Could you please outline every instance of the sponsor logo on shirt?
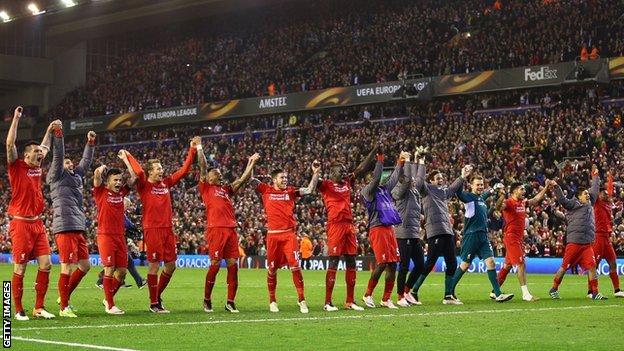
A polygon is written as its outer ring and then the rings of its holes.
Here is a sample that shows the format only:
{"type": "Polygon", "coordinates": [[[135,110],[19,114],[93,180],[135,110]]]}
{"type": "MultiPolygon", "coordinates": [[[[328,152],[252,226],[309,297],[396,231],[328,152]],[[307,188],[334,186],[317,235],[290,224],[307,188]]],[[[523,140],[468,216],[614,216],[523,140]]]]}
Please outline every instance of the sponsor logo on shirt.
{"type": "Polygon", "coordinates": [[[166,187],[153,187],[151,191],[151,194],[158,195],[165,195],[169,193],[169,189],[166,187]]]}
{"type": "Polygon", "coordinates": [[[214,194],[215,197],[218,197],[223,198],[227,200],[229,200],[229,198],[228,194],[225,190],[218,188],[220,189],[215,189],[214,194]]]}
{"type": "Polygon", "coordinates": [[[109,192],[108,193],[107,202],[113,204],[118,204],[123,203],[123,197],[119,195],[109,192]]]}
{"type": "Polygon", "coordinates": [[[31,168],[33,169],[28,169],[27,174],[28,177],[41,177],[42,175],[42,169],[40,168],[31,168]]]}
{"type": "Polygon", "coordinates": [[[334,191],[337,193],[342,193],[350,191],[350,189],[348,185],[344,185],[334,184],[334,191]]]}
{"type": "Polygon", "coordinates": [[[290,197],[288,193],[278,194],[280,193],[272,193],[268,195],[268,200],[273,201],[290,201],[290,197]]]}

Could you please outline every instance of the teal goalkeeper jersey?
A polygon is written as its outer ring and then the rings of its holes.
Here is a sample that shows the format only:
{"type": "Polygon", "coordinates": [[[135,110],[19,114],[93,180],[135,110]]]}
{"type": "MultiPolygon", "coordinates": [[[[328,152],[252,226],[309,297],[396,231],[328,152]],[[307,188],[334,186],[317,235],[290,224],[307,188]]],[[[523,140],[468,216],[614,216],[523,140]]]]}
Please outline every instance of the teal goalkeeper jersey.
{"type": "Polygon", "coordinates": [[[464,227],[464,231],[463,235],[470,235],[478,232],[487,233],[488,229],[487,223],[488,219],[488,208],[485,201],[491,194],[490,190],[479,195],[469,192],[458,192],[457,196],[464,204],[465,210],[464,227]]]}

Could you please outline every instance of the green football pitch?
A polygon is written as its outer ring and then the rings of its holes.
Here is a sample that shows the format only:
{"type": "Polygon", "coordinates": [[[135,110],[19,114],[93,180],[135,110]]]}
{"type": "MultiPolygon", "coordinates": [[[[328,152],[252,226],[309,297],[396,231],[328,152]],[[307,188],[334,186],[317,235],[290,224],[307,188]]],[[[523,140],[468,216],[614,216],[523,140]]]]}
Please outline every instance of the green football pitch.
{"type": "MultiPolygon", "coordinates": [[[[521,301],[518,280],[511,274],[503,290],[516,293],[516,298],[506,303],[496,303],[488,298],[489,283],[485,274],[466,274],[456,291],[464,306],[442,306],[443,277],[432,273],[421,290],[422,305],[394,310],[379,307],[361,312],[342,310],[335,312],[324,312],[324,271],[304,271],[306,294],[311,313],[306,315],[300,314],[296,302],[296,296],[289,270],[279,271],[278,294],[279,313],[269,313],[265,270],[241,270],[237,302],[240,314],[231,314],[223,309],[226,290],[225,280],[226,272],[222,269],[213,293],[214,313],[205,313],[202,308],[205,269],[178,269],[163,296],[164,304],[172,313],[168,315],[158,315],[148,312],[148,290],[134,287],[120,290],[115,301],[127,314],[120,316],[111,316],[104,313],[102,304],[103,292],[94,286],[98,267],[94,267],[75,291],[71,303],[78,311],[79,318],[12,322],[12,348],[19,350],[66,350],[89,349],[116,350],[346,350],[433,350],[487,350],[621,350],[624,344],[624,299],[613,298],[610,280],[606,276],[600,279],[601,291],[611,298],[607,301],[593,301],[586,298],[586,277],[567,275],[560,289],[562,300],[552,301],[547,294],[551,281],[551,275],[533,275],[529,277],[529,287],[541,300],[534,302],[521,301]]],[[[29,265],[25,280],[24,305],[30,312],[34,302],[33,284],[36,268],[29,265]]],[[[56,283],[59,269],[54,266],[46,302],[49,311],[58,314],[56,283]]],[[[341,307],[345,297],[344,273],[339,271],[334,294],[334,304],[341,307]]],[[[370,272],[359,272],[356,295],[361,300],[370,272]]],[[[0,265],[3,280],[10,280],[11,269],[10,265],[0,265]]],[[[378,301],[384,284],[381,280],[373,297],[378,301]]]]}

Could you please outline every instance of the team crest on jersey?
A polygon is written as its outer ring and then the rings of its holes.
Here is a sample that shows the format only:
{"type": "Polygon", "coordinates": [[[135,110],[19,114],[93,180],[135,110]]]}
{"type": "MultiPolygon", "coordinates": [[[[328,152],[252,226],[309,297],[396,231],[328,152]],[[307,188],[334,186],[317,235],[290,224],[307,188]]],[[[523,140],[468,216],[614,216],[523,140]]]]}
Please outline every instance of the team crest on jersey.
{"type": "Polygon", "coordinates": [[[29,168],[27,172],[27,176],[30,177],[41,177],[42,175],[42,169],[40,168],[29,168]]]}

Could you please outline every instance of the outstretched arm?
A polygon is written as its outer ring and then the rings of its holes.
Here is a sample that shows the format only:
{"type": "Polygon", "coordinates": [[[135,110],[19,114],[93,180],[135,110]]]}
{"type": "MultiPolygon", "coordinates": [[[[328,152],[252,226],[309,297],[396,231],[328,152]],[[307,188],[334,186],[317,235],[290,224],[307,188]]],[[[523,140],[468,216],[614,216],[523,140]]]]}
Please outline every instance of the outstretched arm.
{"type": "Polygon", "coordinates": [[[400,175],[403,171],[405,162],[410,160],[410,154],[406,152],[401,152],[400,155],[399,160],[393,171],[385,184],[386,189],[390,192],[392,191],[398,182],[400,175]]]}
{"type": "Polygon", "coordinates": [[[11,125],[8,132],[6,142],[7,160],[10,165],[17,160],[18,156],[17,149],[15,144],[17,136],[17,132],[20,118],[21,118],[23,109],[20,105],[15,110],[11,125]]]}
{"type": "Polygon", "coordinates": [[[136,178],[139,183],[145,182],[147,178],[144,171],[138,161],[127,151],[123,149],[119,151],[118,156],[123,161],[127,168],[131,176],[136,178]]]}
{"type": "Polygon", "coordinates": [[[595,204],[596,200],[597,200],[600,189],[600,179],[597,166],[593,164],[592,171],[592,184],[589,190],[590,200],[592,205],[595,204]]]}
{"type": "Polygon", "coordinates": [[[53,145],[53,156],[50,168],[47,175],[46,179],[48,183],[56,182],[61,176],[64,170],[64,165],[63,167],[65,153],[63,132],[62,129],[54,129],[53,145]]]}
{"type": "Polygon", "coordinates": [[[248,162],[244,171],[242,175],[232,183],[232,191],[235,193],[251,178],[253,171],[254,166],[260,157],[258,153],[254,153],[253,155],[249,157],[248,162]]]}
{"type": "Polygon", "coordinates": [[[52,137],[51,135],[53,131],[58,129],[62,129],[62,123],[61,121],[57,119],[50,123],[48,127],[40,144],[42,151],[43,158],[45,159],[50,150],[52,141],[52,137]]]}
{"type": "Polygon", "coordinates": [[[94,172],[94,176],[93,181],[94,187],[100,187],[103,182],[102,175],[105,170],[106,170],[106,166],[104,165],[99,166],[101,167],[96,168],[94,172]]]}
{"type": "Polygon", "coordinates": [[[300,188],[299,191],[300,195],[305,195],[312,194],[315,190],[317,186],[318,181],[320,172],[320,162],[316,160],[312,164],[311,168],[313,173],[309,184],[308,187],[304,188],[300,188]]]}
{"type": "Polygon", "coordinates": [[[397,191],[392,192],[392,197],[396,200],[403,198],[409,188],[411,187],[412,179],[413,164],[408,160],[403,169],[404,181],[398,185],[395,189],[397,191]]]}
{"type": "Polygon", "coordinates": [[[527,201],[527,203],[529,206],[533,206],[537,205],[543,200],[547,193],[549,189],[548,185],[546,183],[545,186],[535,196],[527,201]]]}
{"type": "Polygon", "coordinates": [[[190,170],[192,164],[196,154],[197,150],[192,141],[191,144],[193,145],[190,147],[186,158],[181,168],[179,169],[170,176],[168,182],[166,181],[168,187],[171,187],[178,183],[190,170]]]}
{"type": "Polygon", "coordinates": [[[195,145],[197,150],[197,160],[200,171],[200,182],[205,182],[207,181],[208,171],[208,163],[204,152],[203,151],[203,146],[201,143],[201,137],[196,137],[192,139],[195,141],[195,145]]]}
{"type": "Polygon", "coordinates": [[[375,193],[380,183],[383,170],[383,164],[384,156],[380,154],[377,156],[377,160],[373,174],[373,178],[370,183],[367,184],[361,191],[362,196],[368,201],[373,201],[375,193]]]}
{"type": "Polygon", "coordinates": [[[553,188],[556,199],[556,201],[560,204],[565,208],[569,210],[571,210],[575,208],[576,203],[574,200],[568,199],[565,196],[561,188],[557,183],[556,181],[552,180],[546,180],[547,184],[549,184],[549,186],[553,188]]]}
{"type": "Polygon", "coordinates": [[[365,173],[366,169],[371,165],[375,158],[375,155],[378,149],[377,145],[370,150],[370,151],[367,155],[353,171],[354,177],[357,179],[361,178],[365,173]]]}
{"type": "Polygon", "coordinates": [[[79,163],[78,167],[76,167],[76,172],[81,175],[85,174],[87,169],[89,169],[93,160],[95,148],[96,133],[90,130],[87,135],[87,143],[85,146],[82,157],[79,163]]]}

